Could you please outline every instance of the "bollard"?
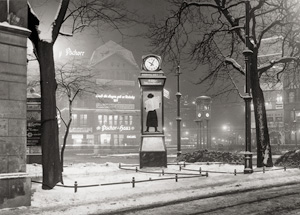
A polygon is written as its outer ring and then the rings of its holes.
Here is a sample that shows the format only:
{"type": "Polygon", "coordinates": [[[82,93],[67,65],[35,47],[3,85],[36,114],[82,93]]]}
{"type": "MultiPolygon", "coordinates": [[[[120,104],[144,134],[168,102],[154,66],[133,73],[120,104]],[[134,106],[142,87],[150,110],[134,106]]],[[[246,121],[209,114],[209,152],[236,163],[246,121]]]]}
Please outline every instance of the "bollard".
{"type": "Polygon", "coordinates": [[[201,174],[202,170],[201,171],[201,166],[199,169],[199,173],[201,174]]]}
{"type": "Polygon", "coordinates": [[[206,177],[208,177],[208,172],[206,172],[206,177]]]}
{"type": "Polygon", "coordinates": [[[284,171],[286,171],[286,166],[284,166],[284,171]]]}
{"type": "Polygon", "coordinates": [[[263,173],[265,173],[265,166],[263,166],[263,173]]]}
{"type": "Polygon", "coordinates": [[[134,189],[135,185],[135,177],[132,177],[132,186],[134,189]]]}
{"type": "Polygon", "coordinates": [[[234,173],[235,177],[237,173],[236,170],[237,169],[234,169],[234,173]]]}
{"type": "Polygon", "coordinates": [[[78,186],[77,181],[75,181],[74,186],[74,192],[76,193],[77,192],[77,188],[78,186]]]}
{"type": "Polygon", "coordinates": [[[178,182],[178,176],[179,175],[175,174],[175,181],[178,182]]]}
{"type": "Polygon", "coordinates": [[[182,167],[181,169],[181,164],[179,167],[179,171],[181,171],[182,167]]]}
{"type": "Polygon", "coordinates": [[[162,168],[162,174],[164,177],[164,170],[162,168]]]}
{"type": "Polygon", "coordinates": [[[184,160],[184,165],[182,166],[186,167],[185,161],[184,160]]]}
{"type": "Polygon", "coordinates": [[[138,168],[136,167],[135,171],[138,172],[138,168]]]}
{"type": "Polygon", "coordinates": [[[121,163],[119,163],[119,168],[121,168],[121,163]]]}

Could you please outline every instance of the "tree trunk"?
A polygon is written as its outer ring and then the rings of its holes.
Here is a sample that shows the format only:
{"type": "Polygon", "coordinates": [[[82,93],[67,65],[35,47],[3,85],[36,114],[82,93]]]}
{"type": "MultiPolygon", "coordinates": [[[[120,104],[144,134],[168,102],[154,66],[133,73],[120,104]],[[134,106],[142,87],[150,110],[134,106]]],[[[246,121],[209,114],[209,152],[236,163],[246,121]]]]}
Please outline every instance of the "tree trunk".
{"type": "Polygon", "coordinates": [[[59,182],[61,182],[62,176],[62,171],[60,163],[59,149],[58,130],[57,116],[56,105],[56,89],[57,85],[55,77],[55,72],[53,54],[53,43],[49,43],[44,41],[38,41],[38,47],[36,47],[37,54],[40,67],[41,95],[41,110],[42,132],[41,140],[42,144],[42,154],[43,176],[43,182],[42,189],[51,189],[59,182]]]}
{"type": "Polygon", "coordinates": [[[254,111],[256,130],[257,154],[257,167],[262,167],[264,166],[271,167],[273,166],[271,150],[267,120],[264,97],[263,92],[260,85],[259,77],[257,71],[257,52],[254,51],[251,61],[251,86],[253,99],[254,111]]]}

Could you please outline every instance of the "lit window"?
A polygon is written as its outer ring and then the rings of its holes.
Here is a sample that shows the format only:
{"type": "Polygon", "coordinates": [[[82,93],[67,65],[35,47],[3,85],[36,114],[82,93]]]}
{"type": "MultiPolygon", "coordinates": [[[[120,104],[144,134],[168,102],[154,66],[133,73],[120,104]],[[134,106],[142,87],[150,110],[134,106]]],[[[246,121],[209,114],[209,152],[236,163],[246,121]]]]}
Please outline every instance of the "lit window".
{"type": "Polygon", "coordinates": [[[108,120],[107,119],[107,115],[104,115],[103,118],[103,124],[106,125],[107,125],[108,120]]]}
{"type": "Polygon", "coordinates": [[[279,94],[277,94],[276,101],[278,103],[282,103],[282,96],[279,94]]]}
{"type": "Polygon", "coordinates": [[[109,125],[113,125],[113,116],[111,115],[109,115],[109,125]]]}
{"type": "Polygon", "coordinates": [[[289,92],[289,103],[291,103],[295,102],[295,92],[289,92]]]}
{"type": "Polygon", "coordinates": [[[102,115],[98,115],[98,119],[99,125],[102,125],[103,121],[103,116],[102,115]]]}
{"type": "Polygon", "coordinates": [[[86,126],[87,124],[87,114],[81,114],[80,117],[80,126],[86,126]]]}
{"type": "Polygon", "coordinates": [[[118,115],[114,115],[114,125],[118,125],[118,115]]]}
{"type": "Polygon", "coordinates": [[[76,124],[77,126],[78,120],[77,122],[78,118],[77,114],[72,114],[72,120],[75,126],[76,124]]]}

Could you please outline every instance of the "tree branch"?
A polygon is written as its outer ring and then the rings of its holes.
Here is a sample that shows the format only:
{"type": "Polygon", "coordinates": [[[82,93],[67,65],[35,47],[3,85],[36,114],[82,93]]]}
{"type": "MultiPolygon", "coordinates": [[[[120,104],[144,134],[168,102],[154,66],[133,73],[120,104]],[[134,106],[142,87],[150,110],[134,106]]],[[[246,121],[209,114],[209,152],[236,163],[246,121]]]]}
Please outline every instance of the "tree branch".
{"type": "Polygon", "coordinates": [[[240,74],[245,75],[245,71],[244,70],[238,62],[232,58],[226,57],[225,59],[225,63],[232,66],[233,68],[237,70],[240,74]]]}
{"type": "Polygon", "coordinates": [[[260,77],[264,72],[265,72],[273,67],[274,65],[283,63],[285,64],[290,62],[294,62],[293,61],[298,63],[300,62],[300,58],[298,57],[285,57],[275,60],[270,61],[269,63],[262,66],[257,69],[259,70],[257,70],[260,77]]]}
{"type": "Polygon", "coordinates": [[[68,8],[68,7],[70,0],[61,0],[61,2],[60,6],[58,10],[58,14],[56,18],[52,24],[53,28],[52,33],[52,42],[53,44],[56,40],[59,34],[62,24],[63,24],[65,15],[68,8]]]}

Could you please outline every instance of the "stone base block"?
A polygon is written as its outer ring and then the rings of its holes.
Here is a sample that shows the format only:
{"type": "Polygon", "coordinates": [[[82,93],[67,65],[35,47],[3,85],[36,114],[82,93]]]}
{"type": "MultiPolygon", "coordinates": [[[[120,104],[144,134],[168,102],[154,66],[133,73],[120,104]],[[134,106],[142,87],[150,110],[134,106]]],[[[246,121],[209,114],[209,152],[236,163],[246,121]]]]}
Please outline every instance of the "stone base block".
{"type": "Polygon", "coordinates": [[[9,173],[5,174],[0,174],[0,209],[7,208],[17,207],[22,206],[30,206],[31,204],[31,178],[25,173],[9,173]]]}
{"type": "Polygon", "coordinates": [[[163,151],[159,152],[155,151],[156,152],[140,152],[140,168],[147,167],[167,167],[167,155],[166,151],[163,151]]]}

